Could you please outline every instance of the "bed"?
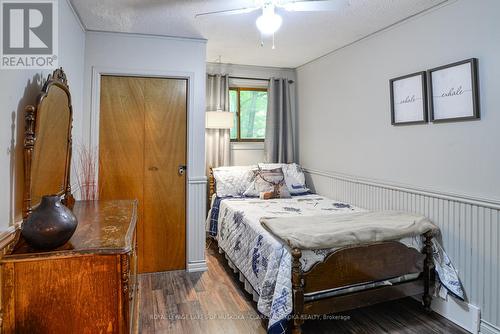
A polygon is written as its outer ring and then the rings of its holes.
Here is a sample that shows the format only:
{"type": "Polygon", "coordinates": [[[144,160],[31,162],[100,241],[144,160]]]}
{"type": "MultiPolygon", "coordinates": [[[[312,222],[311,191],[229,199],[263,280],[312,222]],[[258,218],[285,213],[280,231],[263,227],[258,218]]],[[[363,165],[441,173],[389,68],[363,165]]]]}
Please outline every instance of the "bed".
{"type": "MultiPolygon", "coordinates": [[[[285,333],[291,324],[292,333],[300,333],[303,322],[308,319],[316,319],[322,315],[330,314],[409,296],[422,295],[424,309],[430,310],[435,272],[434,259],[437,253],[443,259],[442,249],[436,249],[431,231],[420,237],[409,237],[398,240],[368,243],[361,245],[324,249],[311,249],[291,248],[261,225],[261,218],[266,217],[299,216],[308,219],[315,215],[336,215],[362,212],[367,210],[314,194],[301,194],[288,199],[263,200],[256,198],[220,198],[215,195],[216,183],[211,171],[209,181],[209,194],[212,204],[207,220],[207,233],[217,242],[220,252],[224,254],[230,267],[238,274],[247,291],[252,294],[259,311],[269,319],[268,333],[285,333]]],[[[438,273],[443,271],[443,266],[439,265],[438,273]]],[[[459,280],[452,274],[453,279],[459,280]]]]}

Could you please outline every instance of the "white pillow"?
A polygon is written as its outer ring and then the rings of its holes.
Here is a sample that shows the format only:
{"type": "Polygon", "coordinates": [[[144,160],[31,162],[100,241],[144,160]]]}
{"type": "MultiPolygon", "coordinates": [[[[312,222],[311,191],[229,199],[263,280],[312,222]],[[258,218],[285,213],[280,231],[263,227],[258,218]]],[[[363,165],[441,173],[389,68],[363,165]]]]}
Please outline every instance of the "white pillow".
{"type": "Polygon", "coordinates": [[[216,181],[216,192],[218,197],[239,196],[243,196],[245,190],[249,187],[254,176],[254,172],[253,171],[258,167],[254,165],[255,166],[240,166],[222,167],[214,168],[213,171],[214,177],[216,181]]]}
{"type": "Polygon", "coordinates": [[[259,163],[259,167],[263,169],[269,169],[282,168],[285,179],[286,184],[291,195],[293,195],[305,193],[311,191],[306,187],[305,180],[305,176],[301,167],[301,166],[295,163],[288,164],[280,163],[259,163]]]}

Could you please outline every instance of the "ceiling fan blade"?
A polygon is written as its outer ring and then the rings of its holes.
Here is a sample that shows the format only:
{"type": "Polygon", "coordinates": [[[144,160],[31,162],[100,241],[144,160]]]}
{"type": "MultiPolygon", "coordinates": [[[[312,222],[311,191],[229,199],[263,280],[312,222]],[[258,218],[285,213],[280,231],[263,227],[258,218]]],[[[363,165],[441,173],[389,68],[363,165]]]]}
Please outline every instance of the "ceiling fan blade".
{"type": "Polygon", "coordinates": [[[200,17],[213,16],[232,15],[249,13],[257,10],[261,8],[259,7],[244,7],[246,8],[241,8],[225,10],[201,13],[195,15],[195,19],[196,18],[200,17]]]}
{"type": "Polygon", "coordinates": [[[349,6],[349,0],[318,0],[314,1],[291,1],[277,5],[282,8],[288,11],[304,12],[311,11],[335,11],[349,6]]]}

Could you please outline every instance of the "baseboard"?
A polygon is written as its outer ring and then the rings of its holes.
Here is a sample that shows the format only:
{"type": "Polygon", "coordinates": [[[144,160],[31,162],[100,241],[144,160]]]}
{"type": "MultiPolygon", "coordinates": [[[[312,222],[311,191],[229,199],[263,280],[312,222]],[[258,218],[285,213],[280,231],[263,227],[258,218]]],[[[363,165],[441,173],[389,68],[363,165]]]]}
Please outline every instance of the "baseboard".
{"type": "Polygon", "coordinates": [[[194,262],[189,262],[187,266],[187,272],[194,272],[207,271],[208,269],[206,261],[198,261],[194,262]]]}
{"type": "Polygon", "coordinates": [[[493,325],[487,322],[482,320],[480,326],[480,333],[483,334],[500,334],[500,328],[493,325]]]}
{"type": "Polygon", "coordinates": [[[474,334],[479,333],[480,321],[480,309],[476,306],[458,300],[448,295],[446,301],[438,297],[434,298],[432,302],[432,310],[470,332],[474,334]]]}

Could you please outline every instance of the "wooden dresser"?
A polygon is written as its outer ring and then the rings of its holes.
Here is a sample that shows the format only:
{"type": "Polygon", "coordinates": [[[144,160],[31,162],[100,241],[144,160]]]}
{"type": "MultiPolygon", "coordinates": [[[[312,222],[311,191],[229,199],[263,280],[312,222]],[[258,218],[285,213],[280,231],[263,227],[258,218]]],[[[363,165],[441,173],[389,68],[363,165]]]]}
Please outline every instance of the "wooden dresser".
{"type": "Polygon", "coordinates": [[[2,280],[2,333],[127,333],[135,331],[137,305],[136,254],[136,235],[137,201],[80,201],[75,203],[73,211],[79,222],[76,232],[67,244],[53,251],[43,252],[32,250],[21,238],[0,261],[2,280]]]}

